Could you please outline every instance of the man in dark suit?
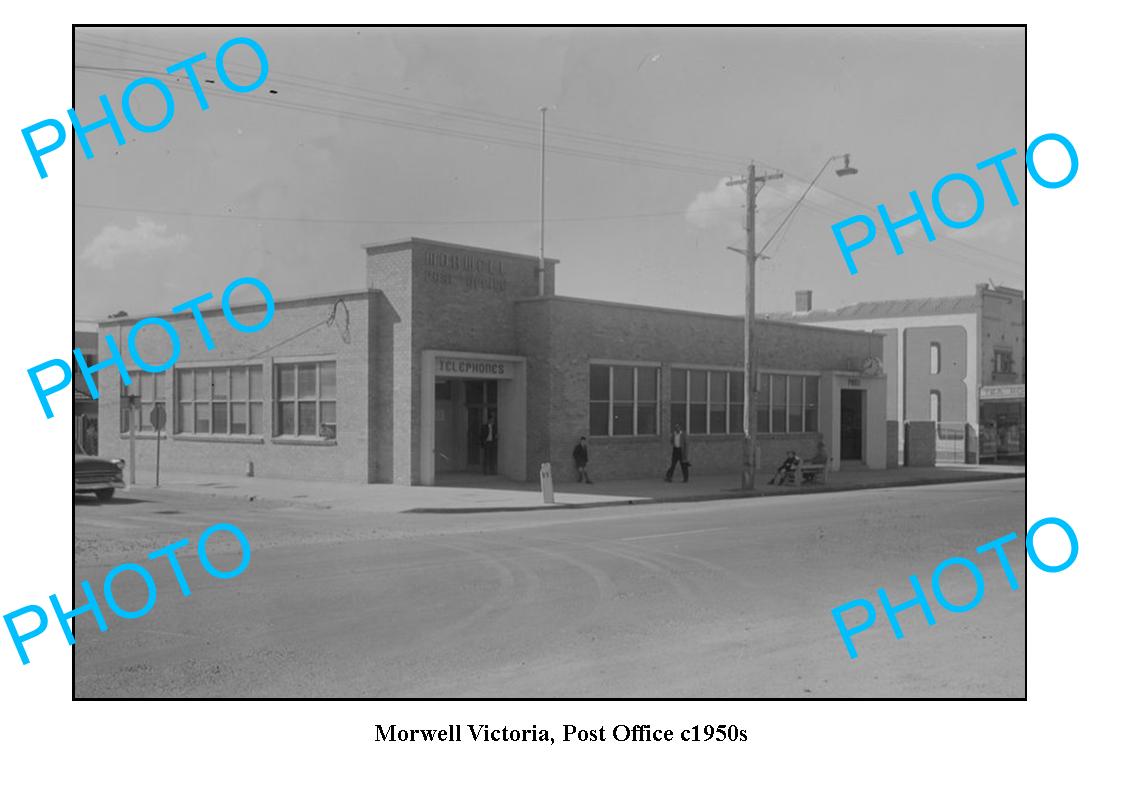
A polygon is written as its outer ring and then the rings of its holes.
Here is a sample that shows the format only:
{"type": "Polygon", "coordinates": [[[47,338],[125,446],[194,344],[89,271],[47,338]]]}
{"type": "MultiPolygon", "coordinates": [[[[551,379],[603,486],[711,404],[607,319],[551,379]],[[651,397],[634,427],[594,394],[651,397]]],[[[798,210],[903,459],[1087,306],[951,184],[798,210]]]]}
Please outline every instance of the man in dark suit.
{"type": "Polygon", "coordinates": [[[576,466],[578,483],[584,482],[588,484],[592,484],[587,472],[587,467],[589,458],[589,454],[586,437],[582,436],[573,450],[572,455],[576,466]]]}
{"type": "Polygon", "coordinates": [[[483,474],[497,474],[497,444],[498,438],[496,420],[494,413],[488,416],[488,422],[480,428],[480,444],[483,449],[483,474]]]}

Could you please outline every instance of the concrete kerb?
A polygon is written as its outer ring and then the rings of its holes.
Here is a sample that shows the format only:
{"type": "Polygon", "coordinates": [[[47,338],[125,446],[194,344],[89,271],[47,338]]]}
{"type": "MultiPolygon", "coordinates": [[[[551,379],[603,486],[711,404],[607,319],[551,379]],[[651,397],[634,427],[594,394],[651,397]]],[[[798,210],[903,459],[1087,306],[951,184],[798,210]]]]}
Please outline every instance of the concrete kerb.
{"type": "Polygon", "coordinates": [[[933,485],[1024,478],[1025,472],[966,474],[962,477],[950,478],[920,477],[906,481],[836,485],[816,485],[790,489],[764,492],[744,492],[735,488],[719,493],[628,499],[592,502],[500,507],[421,507],[402,510],[398,513],[435,514],[466,514],[564,509],[585,509],[634,505],[644,505],[778,497],[799,494],[817,494],[933,485]]]}
{"type": "MultiPolygon", "coordinates": [[[[471,514],[582,509],[670,503],[684,503],[854,491],[1019,478],[1025,478],[1025,470],[1005,472],[964,472],[951,477],[937,477],[924,475],[888,482],[875,479],[863,482],[832,483],[770,489],[746,493],[735,487],[700,493],[621,497],[617,499],[579,500],[551,504],[427,506],[413,506],[406,508],[385,508],[386,513],[439,514],[471,514]]],[[[240,489],[227,486],[216,487],[212,484],[173,482],[163,486],[138,485],[121,494],[126,498],[132,493],[138,497],[150,499],[165,495],[197,495],[246,501],[262,506],[307,507],[324,510],[348,506],[349,501],[337,502],[325,495],[309,498],[293,498],[286,495],[268,494],[269,490],[246,492],[247,484],[240,489]]],[[[527,490],[516,494],[528,495],[527,490]]],[[[566,495],[571,500],[575,495],[566,495]]]]}

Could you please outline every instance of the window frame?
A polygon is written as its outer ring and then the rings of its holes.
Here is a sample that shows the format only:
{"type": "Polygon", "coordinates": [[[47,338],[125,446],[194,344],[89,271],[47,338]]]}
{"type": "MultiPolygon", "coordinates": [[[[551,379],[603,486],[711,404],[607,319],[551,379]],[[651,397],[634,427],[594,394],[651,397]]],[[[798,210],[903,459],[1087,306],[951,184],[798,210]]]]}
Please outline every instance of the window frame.
{"type": "MultiPolygon", "coordinates": [[[[149,418],[152,408],[157,404],[163,404],[166,418],[170,417],[168,410],[170,382],[174,383],[173,379],[167,378],[171,370],[156,373],[138,370],[127,370],[131,383],[126,386],[123,379],[119,379],[119,406],[118,419],[120,437],[129,436],[132,418],[128,400],[129,395],[138,395],[140,408],[140,417],[136,434],[153,435],[157,433],[149,418]],[[153,396],[151,401],[144,401],[142,391],[142,377],[153,377],[153,396]],[[156,395],[162,391],[162,397],[156,401],[156,395]],[[156,389],[163,382],[163,391],[156,389]]],[[[162,433],[167,433],[167,422],[162,433]]]]}
{"type": "Polygon", "coordinates": [[[280,441],[335,443],[338,438],[338,388],[339,364],[337,359],[317,357],[274,359],[271,385],[273,390],[271,400],[273,425],[271,438],[280,441]],[[314,403],[313,433],[301,433],[300,420],[301,404],[314,403]],[[311,396],[301,394],[300,370],[310,366],[314,369],[314,388],[311,396]],[[293,373],[293,391],[291,396],[281,396],[280,381],[283,370],[291,368],[293,373]],[[334,382],[333,393],[330,397],[323,394],[323,369],[324,365],[330,365],[334,372],[334,382]],[[292,433],[284,433],[282,418],[284,405],[292,405],[292,433]],[[324,421],[324,407],[328,403],[332,408],[332,421],[324,421]],[[324,430],[329,428],[331,433],[324,434],[324,430]]]}
{"type": "Polygon", "coordinates": [[[648,439],[659,438],[661,431],[662,383],[662,364],[653,362],[591,359],[588,363],[587,415],[586,422],[589,438],[608,439],[648,439]],[[592,399],[592,371],[594,367],[608,367],[608,383],[609,391],[607,399],[592,399]],[[616,387],[616,369],[629,368],[633,371],[631,375],[632,394],[629,400],[618,400],[615,393],[616,387]],[[630,403],[632,423],[631,433],[616,433],[614,405],[630,403]],[[641,369],[655,371],[654,401],[639,399],[641,369]],[[607,434],[596,434],[592,428],[592,408],[594,404],[607,406],[607,434]],[[640,406],[654,408],[654,431],[647,433],[640,433],[640,406]]]}
{"type": "Polygon", "coordinates": [[[783,435],[800,434],[815,434],[821,431],[820,403],[817,389],[812,395],[814,403],[808,403],[808,379],[817,379],[817,387],[821,387],[823,377],[822,373],[807,371],[777,371],[769,370],[756,372],[755,395],[759,396],[754,408],[757,415],[756,422],[756,433],[761,434],[783,435]],[[772,377],[785,377],[784,389],[785,401],[783,409],[784,429],[774,430],[773,425],[774,410],[779,409],[772,402],[772,377]],[[790,430],[792,412],[795,407],[791,400],[793,394],[792,379],[797,379],[801,400],[799,404],[800,430],[790,430]],[[807,429],[807,410],[813,406],[815,410],[816,427],[813,431],[807,429]],[[758,418],[763,411],[768,420],[768,428],[762,428],[758,418]]]}
{"type": "Polygon", "coordinates": [[[741,401],[734,401],[734,380],[739,385],[744,383],[744,369],[737,367],[733,368],[721,366],[675,363],[670,366],[672,383],[671,410],[673,417],[677,405],[683,407],[683,428],[689,436],[741,436],[745,430],[734,428],[742,422],[744,394],[741,401]],[[694,375],[700,372],[705,374],[705,398],[702,403],[691,399],[691,391],[694,375]],[[674,372],[682,372],[686,376],[684,401],[675,401],[673,393],[674,372]],[[713,388],[714,382],[713,374],[725,374],[725,395],[720,405],[716,402],[713,388]],[[691,407],[704,407],[705,429],[701,430],[693,428],[691,421],[691,407]],[[711,428],[712,413],[716,410],[724,411],[725,417],[724,429],[716,430],[711,428]]]}
{"type": "Polygon", "coordinates": [[[264,364],[259,362],[233,364],[219,363],[191,363],[173,368],[174,402],[175,411],[172,426],[174,436],[183,438],[232,439],[265,439],[264,405],[265,401],[264,376],[264,364]],[[246,387],[244,398],[233,398],[234,371],[245,371],[246,387]],[[236,432],[232,430],[235,405],[245,406],[245,432],[236,432]],[[210,387],[208,398],[200,399],[198,392],[198,373],[208,370],[210,387]],[[226,383],[226,398],[215,398],[215,371],[224,371],[226,383]],[[225,432],[215,431],[215,404],[225,405],[225,432]],[[198,431],[198,408],[204,405],[208,407],[208,431],[198,431]],[[180,388],[181,374],[190,374],[192,386],[190,399],[185,399],[180,388]],[[260,395],[256,398],[251,397],[252,371],[260,372],[260,395]],[[190,406],[191,430],[185,430],[180,409],[185,406],[190,406]],[[260,431],[252,431],[253,405],[260,406],[260,431]]]}
{"type": "Polygon", "coordinates": [[[993,375],[1016,375],[1015,358],[1013,348],[994,347],[993,370],[993,375]],[[1003,362],[1007,364],[1007,368],[1001,368],[999,364],[1003,362]]]}

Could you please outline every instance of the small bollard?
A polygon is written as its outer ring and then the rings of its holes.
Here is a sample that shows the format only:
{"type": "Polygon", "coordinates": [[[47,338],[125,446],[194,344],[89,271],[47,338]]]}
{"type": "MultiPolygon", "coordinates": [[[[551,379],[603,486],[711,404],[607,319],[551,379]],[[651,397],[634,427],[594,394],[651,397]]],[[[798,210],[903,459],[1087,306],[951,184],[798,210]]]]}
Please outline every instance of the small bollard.
{"type": "Polygon", "coordinates": [[[554,502],[552,475],[551,464],[547,462],[540,465],[540,481],[543,499],[544,504],[553,504],[554,502]]]}

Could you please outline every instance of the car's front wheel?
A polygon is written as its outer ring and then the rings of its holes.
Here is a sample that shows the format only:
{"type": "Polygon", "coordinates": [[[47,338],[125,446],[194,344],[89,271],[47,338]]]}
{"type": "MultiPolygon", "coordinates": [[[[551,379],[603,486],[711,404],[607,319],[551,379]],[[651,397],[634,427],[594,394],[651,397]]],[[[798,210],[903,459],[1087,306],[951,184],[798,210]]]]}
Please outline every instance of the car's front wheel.
{"type": "Polygon", "coordinates": [[[106,501],[111,500],[115,492],[115,488],[108,488],[95,491],[96,498],[100,501],[106,501]]]}

